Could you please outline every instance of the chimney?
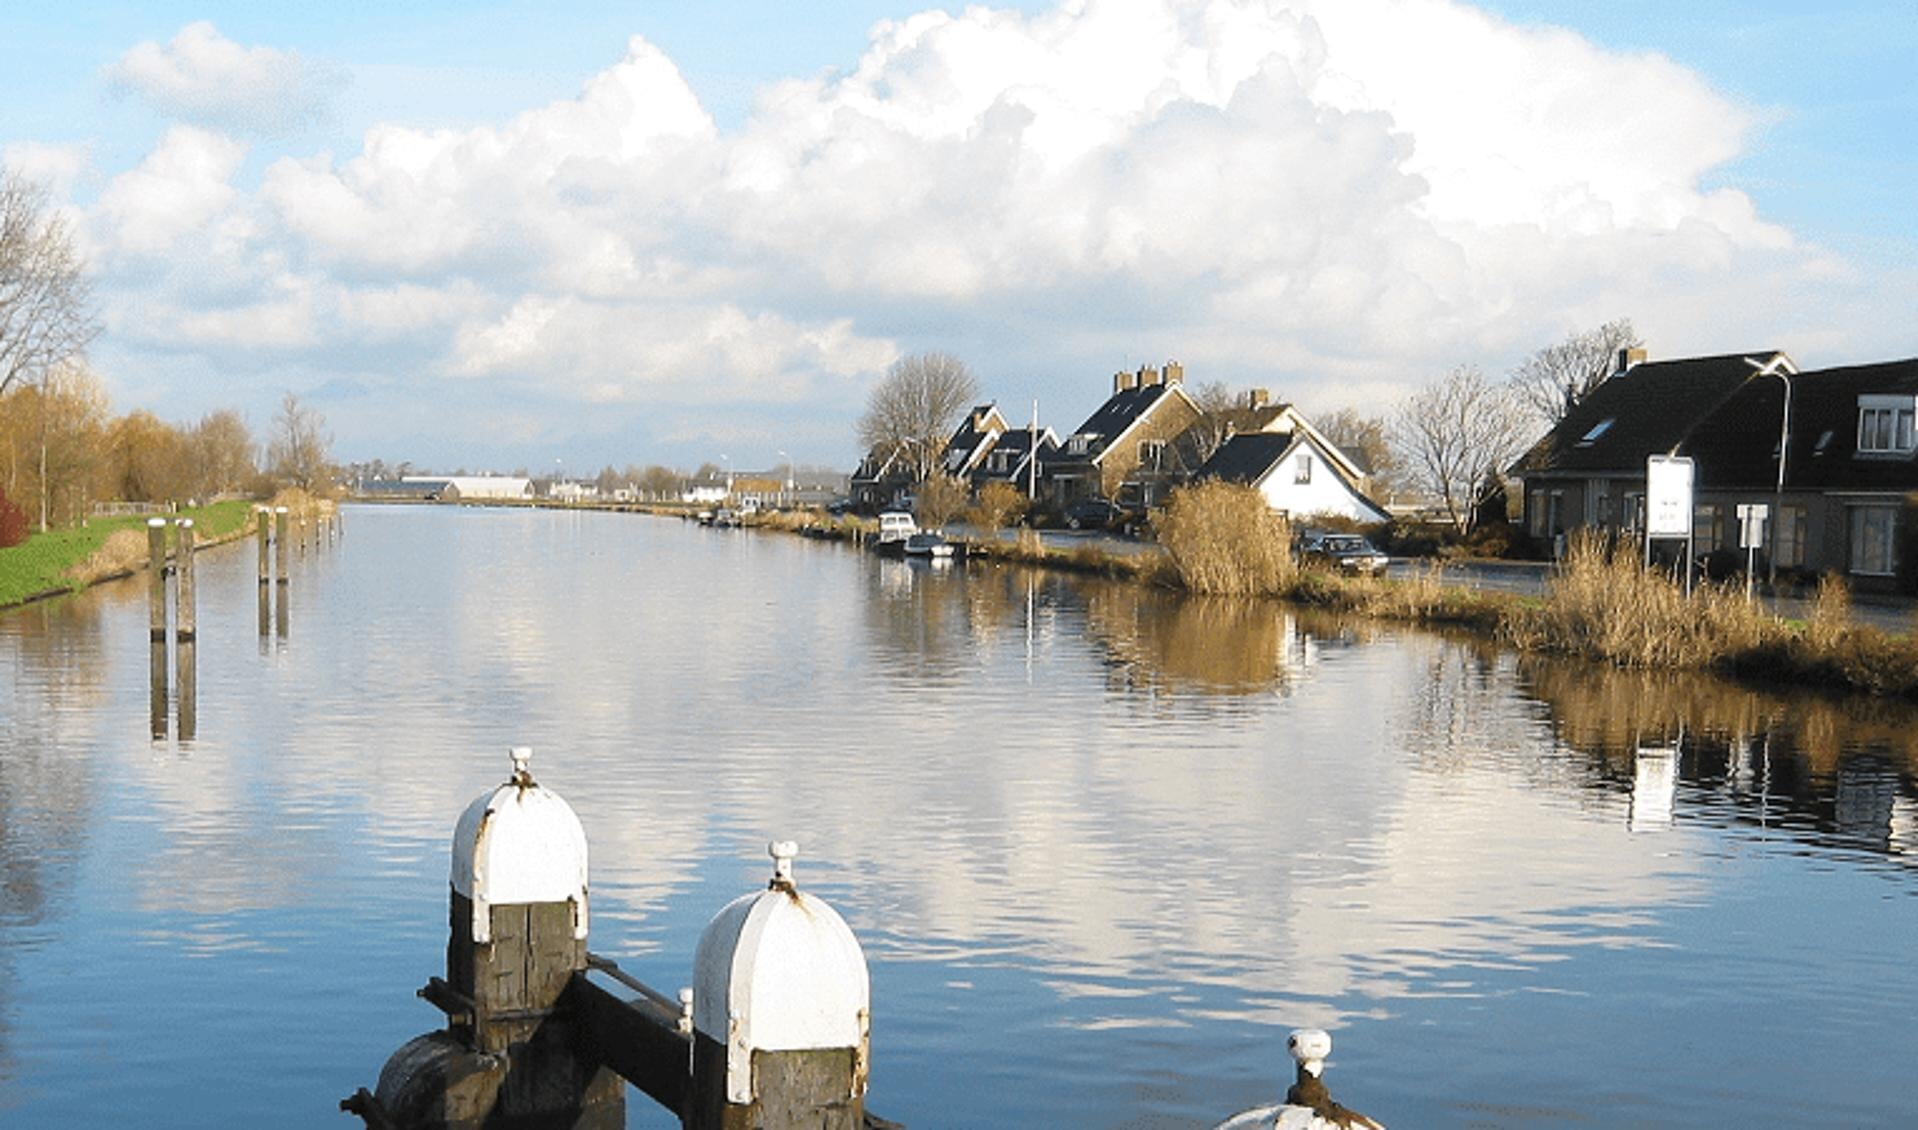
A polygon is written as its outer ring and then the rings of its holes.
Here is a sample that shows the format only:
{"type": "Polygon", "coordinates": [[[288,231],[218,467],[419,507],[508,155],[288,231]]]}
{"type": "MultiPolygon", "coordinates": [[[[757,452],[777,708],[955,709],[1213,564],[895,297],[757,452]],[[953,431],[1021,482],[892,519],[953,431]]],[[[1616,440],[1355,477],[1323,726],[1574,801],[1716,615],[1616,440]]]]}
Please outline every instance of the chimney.
{"type": "Polygon", "coordinates": [[[1252,388],[1246,392],[1247,405],[1248,409],[1257,409],[1266,405],[1269,400],[1269,390],[1264,388],[1252,388]]]}
{"type": "Polygon", "coordinates": [[[1164,367],[1164,382],[1169,385],[1181,384],[1183,380],[1183,365],[1177,362],[1169,360],[1164,367]]]}
{"type": "Polygon", "coordinates": [[[1115,394],[1125,391],[1133,387],[1133,374],[1129,371],[1120,371],[1115,374],[1113,388],[1115,394]]]}
{"type": "Polygon", "coordinates": [[[1138,387],[1148,387],[1157,385],[1161,383],[1161,376],[1158,369],[1142,365],[1138,371],[1138,387]]]}
{"type": "Polygon", "coordinates": [[[1634,366],[1647,360],[1648,354],[1644,347],[1621,348],[1618,352],[1618,364],[1616,372],[1621,375],[1634,366]]]}

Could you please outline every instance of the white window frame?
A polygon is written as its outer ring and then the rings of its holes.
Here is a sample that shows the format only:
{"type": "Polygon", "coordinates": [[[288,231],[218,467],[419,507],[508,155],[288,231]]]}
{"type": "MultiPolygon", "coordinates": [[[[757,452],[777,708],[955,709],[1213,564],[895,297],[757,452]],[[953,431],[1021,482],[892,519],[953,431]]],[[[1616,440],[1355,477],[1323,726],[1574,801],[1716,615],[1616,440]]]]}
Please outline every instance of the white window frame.
{"type": "Polygon", "coordinates": [[[1308,452],[1301,452],[1295,460],[1294,485],[1305,485],[1312,483],[1313,464],[1312,455],[1308,452]]]}
{"type": "Polygon", "coordinates": [[[1885,454],[1907,454],[1918,448],[1918,437],[1914,433],[1914,424],[1918,417],[1918,399],[1908,396],[1866,394],[1858,397],[1857,452],[1862,455],[1885,454]]]}

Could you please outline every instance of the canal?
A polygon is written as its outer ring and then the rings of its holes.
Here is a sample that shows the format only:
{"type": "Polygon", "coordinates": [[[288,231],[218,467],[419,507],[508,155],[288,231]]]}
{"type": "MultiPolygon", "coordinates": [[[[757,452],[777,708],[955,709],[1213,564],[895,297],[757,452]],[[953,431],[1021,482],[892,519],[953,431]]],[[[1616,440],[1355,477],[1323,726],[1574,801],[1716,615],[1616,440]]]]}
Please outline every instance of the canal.
{"type": "MultiPolygon", "coordinates": [[[[592,947],[668,993],[687,982],[699,929],[729,898],[764,884],[767,839],[800,840],[799,881],[841,910],[865,946],[873,975],[873,1110],[914,1127],[1198,1127],[1284,1093],[1289,1027],[1333,1031],[1332,1093],[1394,1127],[1914,1125],[1918,1052],[1918,717],[1904,708],[1755,693],[1699,677],[1628,674],[1519,658],[1477,641],[1007,568],[929,569],[793,537],[713,530],[641,516],[533,511],[350,507],[342,543],[295,560],[286,638],[259,636],[250,548],[209,550],[199,565],[198,732],[191,742],[149,736],[144,588],[135,582],[0,615],[0,1126],[351,1126],[336,1100],[374,1079],[387,1052],[440,1019],[412,990],[443,970],[448,839],[461,808],[504,777],[508,745],[533,745],[537,776],[577,808],[592,844],[592,947]]],[[[670,1125],[634,1093],[632,1126],[670,1125]]]]}

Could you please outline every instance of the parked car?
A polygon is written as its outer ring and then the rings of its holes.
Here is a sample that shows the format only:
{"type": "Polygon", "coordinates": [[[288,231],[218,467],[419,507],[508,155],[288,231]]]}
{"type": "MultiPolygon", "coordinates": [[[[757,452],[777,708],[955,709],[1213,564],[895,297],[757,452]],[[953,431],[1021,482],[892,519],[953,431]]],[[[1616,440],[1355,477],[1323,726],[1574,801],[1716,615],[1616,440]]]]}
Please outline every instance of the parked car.
{"type": "Polygon", "coordinates": [[[1387,569],[1389,558],[1373,546],[1364,536],[1357,534],[1322,531],[1307,531],[1298,538],[1297,548],[1302,557],[1328,565],[1342,573],[1354,575],[1382,576],[1387,569]]]}
{"type": "Polygon", "coordinates": [[[1103,530],[1124,527],[1134,518],[1130,511],[1109,500],[1101,498],[1090,498],[1068,505],[1060,515],[1065,526],[1071,530],[1090,529],[1103,530]]]}

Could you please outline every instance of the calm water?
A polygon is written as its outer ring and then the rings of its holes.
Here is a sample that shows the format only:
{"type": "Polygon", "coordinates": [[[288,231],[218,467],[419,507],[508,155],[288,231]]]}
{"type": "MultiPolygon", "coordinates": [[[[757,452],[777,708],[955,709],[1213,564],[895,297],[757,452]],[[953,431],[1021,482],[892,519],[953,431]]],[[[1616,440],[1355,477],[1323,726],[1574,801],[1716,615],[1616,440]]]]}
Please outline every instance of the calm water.
{"type": "MultiPolygon", "coordinates": [[[[1525,662],[1472,643],[1005,569],[930,571],[824,544],[619,515],[356,508],[340,546],[296,562],[288,638],[261,643],[249,547],[218,548],[201,559],[198,739],[150,741],[143,587],[120,585],[0,617],[0,1126],[351,1126],[336,1100],[374,1079],[388,1051],[439,1019],[412,991],[442,969],[448,838],[464,804],[505,777],[508,744],[533,744],[537,776],[576,806],[593,846],[593,946],[667,992],[687,982],[698,929],[727,899],[764,883],[768,838],[801,840],[800,882],[839,907],[864,942],[873,971],[873,1109],[913,1126],[1198,1126],[1283,1093],[1286,1029],[1311,1023],[1334,1030],[1333,1093],[1396,1127],[1918,1124],[1918,788],[1918,717],[1740,692],[1707,680],[1630,676],[1525,662]]],[[[633,1126],[670,1123],[633,1093],[633,1126]]]]}

